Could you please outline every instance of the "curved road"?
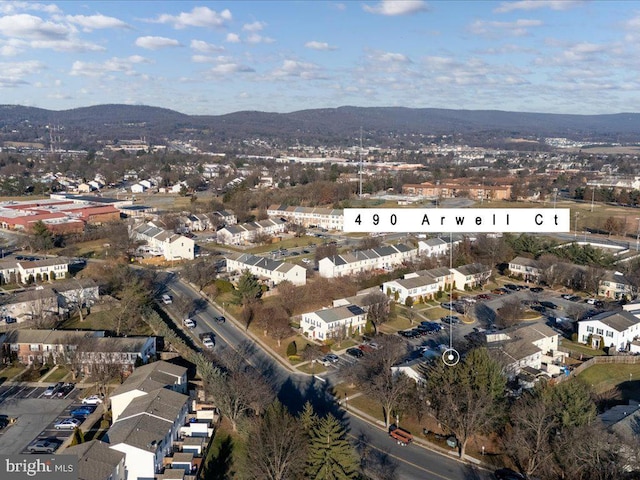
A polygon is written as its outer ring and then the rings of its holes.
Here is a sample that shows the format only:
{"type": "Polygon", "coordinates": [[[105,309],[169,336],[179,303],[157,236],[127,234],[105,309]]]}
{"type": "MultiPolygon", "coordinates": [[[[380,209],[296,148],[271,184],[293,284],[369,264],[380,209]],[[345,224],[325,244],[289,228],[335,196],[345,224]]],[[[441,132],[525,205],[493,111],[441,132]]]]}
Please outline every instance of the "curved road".
{"type": "MultiPolygon", "coordinates": [[[[275,388],[278,398],[293,411],[299,410],[308,398],[313,404],[323,403],[335,414],[346,420],[350,426],[350,434],[358,445],[383,460],[390,469],[395,471],[396,478],[407,480],[421,479],[446,480],[458,480],[489,479],[493,477],[486,472],[443,455],[414,445],[402,447],[395,444],[385,431],[335,406],[335,400],[330,392],[330,380],[291,372],[258,346],[251,349],[250,358],[246,359],[265,376],[275,388]]],[[[222,314],[208,302],[205,307],[192,317],[197,323],[194,334],[212,331],[216,336],[216,350],[227,348],[236,348],[248,342],[255,344],[235,322],[229,321],[223,324],[217,324],[212,318],[222,314]]],[[[183,298],[195,300],[202,298],[197,292],[173,275],[167,279],[167,290],[176,298],[183,298]]]]}

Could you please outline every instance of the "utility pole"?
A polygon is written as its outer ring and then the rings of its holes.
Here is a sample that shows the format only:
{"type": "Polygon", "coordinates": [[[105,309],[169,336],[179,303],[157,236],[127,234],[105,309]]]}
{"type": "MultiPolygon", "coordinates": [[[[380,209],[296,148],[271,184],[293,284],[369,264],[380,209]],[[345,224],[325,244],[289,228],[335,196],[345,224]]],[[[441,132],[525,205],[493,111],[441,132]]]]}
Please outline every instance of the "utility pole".
{"type": "Polygon", "coordinates": [[[362,167],[363,167],[362,160],[362,127],[360,127],[360,139],[359,160],[359,198],[362,199],[362,174],[363,176],[362,167]]]}

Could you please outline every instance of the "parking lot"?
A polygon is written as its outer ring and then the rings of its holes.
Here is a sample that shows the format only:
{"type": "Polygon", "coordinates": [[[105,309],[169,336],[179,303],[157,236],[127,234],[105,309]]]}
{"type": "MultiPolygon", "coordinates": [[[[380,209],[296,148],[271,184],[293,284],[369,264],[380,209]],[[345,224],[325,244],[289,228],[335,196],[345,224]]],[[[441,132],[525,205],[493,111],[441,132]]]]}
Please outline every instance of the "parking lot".
{"type": "Polygon", "coordinates": [[[71,418],[71,410],[81,406],[82,391],[76,388],[63,397],[51,396],[45,396],[46,386],[12,385],[14,386],[0,386],[0,414],[17,420],[14,423],[0,430],[0,451],[6,454],[28,454],[27,446],[38,439],[54,439],[59,445],[73,433],[73,429],[56,429],[55,424],[64,419],[71,418]]]}

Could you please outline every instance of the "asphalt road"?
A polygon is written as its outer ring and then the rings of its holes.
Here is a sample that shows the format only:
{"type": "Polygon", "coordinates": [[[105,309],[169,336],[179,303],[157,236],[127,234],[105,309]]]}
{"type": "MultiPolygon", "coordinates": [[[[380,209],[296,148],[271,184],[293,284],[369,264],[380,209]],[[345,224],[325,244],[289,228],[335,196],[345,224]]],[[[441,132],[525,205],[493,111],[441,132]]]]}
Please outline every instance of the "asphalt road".
{"type": "MultiPolygon", "coordinates": [[[[292,373],[258,346],[254,346],[247,357],[248,361],[262,373],[275,388],[278,398],[293,411],[299,410],[308,398],[317,408],[331,411],[345,420],[350,425],[350,434],[357,444],[385,461],[390,468],[395,470],[396,478],[404,480],[424,479],[445,480],[458,480],[489,479],[493,476],[447,456],[413,445],[401,447],[391,440],[386,431],[374,426],[337,407],[335,400],[330,392],[333,375],[324,378],[292,373]]],[[[217,353],[226,348],[237,348],[247,343],[248,339],[244,332],[231,321],[219,325],[212,319],[223,313],[208,304],[202,310],[191,316],[196,322],[196,326],[192,331],[195,338],[202,332],[215,332],[215,349],[217,353]]],[[[199,299],[199,294],[175,277],[171,277],[167,282],[167,292],[177,298],[199,299]]]]}

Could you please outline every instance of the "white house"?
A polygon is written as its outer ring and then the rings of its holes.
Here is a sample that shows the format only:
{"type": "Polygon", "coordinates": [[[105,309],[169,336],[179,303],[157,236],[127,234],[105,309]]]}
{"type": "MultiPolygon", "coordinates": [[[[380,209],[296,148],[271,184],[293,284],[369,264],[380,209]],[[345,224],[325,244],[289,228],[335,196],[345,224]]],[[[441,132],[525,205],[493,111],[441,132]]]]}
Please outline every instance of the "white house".
{"type": "Polygon", "coordinates": [[[147,189],[143,185],[139,183],[134,183],[136,184],[131,185],[130,189],[132,193],[142,193],[147,189]]]}
{"type": "Polygon", "coordinates": [[[169,261],[185,259],[190,260],[195,259],[195,242],[191,239],[187,237],[173,233],[158,227],[151,222],[143,224],[131,229],[131,233],[132,238],[146,242],[151,252],[157,252],[162,255],[169,261]]]}
{"type": "Polygon", "coordinates": [[[53,280],[65,278],[68,272],[69,260],[64,257],[51,257],[37,260],[4,261],[0,262],[0,282],[5,283],[11,283],[16,282],[25,284],[26,283],[53,280]]]}
{"type": "Polygon", "coordinates": [[[169,456],[173,448],[173,442],[177,440],[180,427],[184,425],[189,405],[189,396],[184,394],[163,388],[159,388],[133,399],[130,403],[121,413],[106,433],[104,439],[111,449],[125,453],[125,465],[128,480],[147,480],[154,479],[156,474],[162,472],[164,456],[169,456]]]}
{"type": "Polygon", "coordinates": [[[435,257],[440,256],[446,254],[449,250],[449,242],[444,241],[440,238],[436,237],[425,240],[418,241],[418,251],[420,255],[430,257],[435,257]]]}
{"type": "Polygon", "coordinates": [[[299,265],[266,258],[249,254],[235,253],[226,255],[226,267],[228,272],[242,272],[247,269],[254,275],[260,278],[267,279],[276,285],[285,280],[289,281],[295,285],[305,285],[307,270],[299,265]]]}
{"type": "Polygon", "coordinates": [[[146,189],[149,189],[153,186],[150,180],[142,180],[138,182],[138,183],[146,189]]]}
{"type": "Polygon", "coordinates": [[[527,368],[546,371],[550,375],[560,373],[560,364],[566,355],[558,350],[559,334],[543,323],[535,323],[533,324],[519,325],[515,327],[486,335],[487,344],[490,353],[502,363],[507,374],[512,377],[518,374],[522,369],[527,368]]]}
{"type": "Polygon", "coordinates": [[[618,300],[624,297],[628,299],[636,298],[635,297],[638,291],[638,286],[628,279],[620,272],[607,271],[599,282],[598,294],[608,299],[613,299],[618,300]]]}
{"type": "Polygon", "coordinates": [[[463,290],[468,288],[472,288],[483,285],[488,281],[491,274],[491,268],[478,263],[464,265],[451,269],[456,289],[463,290]]]}
{"type": "Polygon", "coordinates": [[[409,296],[416,302],[419,298],[430,299],[436,295],[441,287],[440,283],[436,279],[429,275],[422,276],[406,276],[402,279],[399,279],[383,283],[382,288],[383,293],[387,294],[400,303],[404,303],[409,296]]]}
{"type": "Polygon", "coordinates": [[[135,398],[146,395],[151,391],[161,388],[170,389],[184,394],[187,393],[187,369],[164,361],[158,361],[136,368],[123,384],[116,388],[110,397],[113,422],[115,422],[126,408],[135,398]]]}
{"type": "Polygon", "coordinates": [[[353,334],[361,334],[366,324],[366,312],[360,306],[352,305],[335,307],[323,309],[312,312],[302,314],[300,325],[302,329],[303,334],[311,338],[323,341],[338,336],[345,336],[350,333],[353,334]]]}
{"type": "Polygon", "coordinates": [[[640,317],[624,310],[616,313],[605,312],[590,318],[578,322],[578,341],[589,345],[595,349],[599,349],[603,347],[611,347],[617,350],[628,350],[631,343],[635,339],[640,336],[640,317]]]}
{"type": "Polygon", "coordinates": [[[334,278],[342,276],[353,275],[373,270],[391,270],[407,261],[415,259],[418,253],[418,249],[402,244],[391,246],[382,246],[372,249],[352,252],[323,258],[318,263],[320,276],[327,278],[334,278]]]}
{"type": "Polygon", "coordinates": [[[324,228],[328,230],[342,230],[344,222],[344,215],[343,210],[315,207],[300,207],[281,205],[270,205],[267,210],[267,215],[272,218],[283,218],[290,222],[308,227],[317,227],[324,228]]]}
{"type": "Polygon", "coordinates": [[[239,245],[253,242],[256,237],[263,235],[275,236],[285,232],[286,226],[286,222],[279,219],[269,219],[261,221],[234,225],[228,225],[217,231],[217,241],[222,244],[229,245],[239,245]]]}

